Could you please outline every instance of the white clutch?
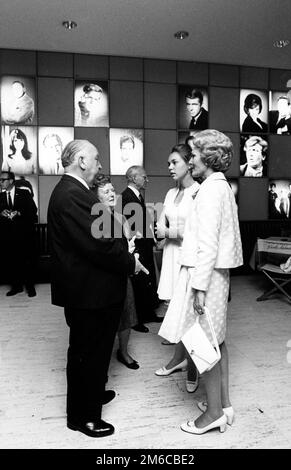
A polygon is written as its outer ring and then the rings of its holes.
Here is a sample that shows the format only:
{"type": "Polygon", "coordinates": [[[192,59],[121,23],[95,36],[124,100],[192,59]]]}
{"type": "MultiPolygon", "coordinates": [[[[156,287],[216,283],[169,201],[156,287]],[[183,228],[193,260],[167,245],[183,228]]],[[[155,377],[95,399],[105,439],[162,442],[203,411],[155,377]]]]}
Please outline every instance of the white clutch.
{"type": "Polygon", "coordinates": [[[221,358],[220,350],[209,313],[208,309],[204,306],[204,313],[209,324],[211,333],[214,341],[215,348],[211,343],[205,333],[199,322],[199,315],[198,315],[194,324],[184,335],[181,339],[187,350],[191,358],[195,364],[200,374],[211,369],[221,358]]]}

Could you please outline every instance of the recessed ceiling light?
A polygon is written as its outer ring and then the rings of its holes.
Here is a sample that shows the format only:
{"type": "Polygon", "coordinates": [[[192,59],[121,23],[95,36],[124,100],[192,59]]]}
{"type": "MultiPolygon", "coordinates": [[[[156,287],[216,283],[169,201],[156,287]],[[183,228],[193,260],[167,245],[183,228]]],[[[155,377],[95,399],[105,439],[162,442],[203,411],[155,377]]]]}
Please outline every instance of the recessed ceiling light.
{"type": "Polygon", "coordinates": [[[65,20],[67,21],[63,21],[62,24],[65,28],[69,30],[73,29],[77,27],[77,23],[75,21],[69,20],[65,20]]]}
{"type": "Polygon", "coordinates": [[[186,38],[190,35],[189,34],[187,31],[179,31],[175,33],[174,36],[176,39],[180,39],[181,40],[186,38]]]}
{"type": "Polygon", "coordinates": [[[285,47],[289,45],[290,41],[286,39],[284,40],[280,39],[282,40],[276,40],[273,44],[273,46],[277,48],[281,48],[285,47]]]}

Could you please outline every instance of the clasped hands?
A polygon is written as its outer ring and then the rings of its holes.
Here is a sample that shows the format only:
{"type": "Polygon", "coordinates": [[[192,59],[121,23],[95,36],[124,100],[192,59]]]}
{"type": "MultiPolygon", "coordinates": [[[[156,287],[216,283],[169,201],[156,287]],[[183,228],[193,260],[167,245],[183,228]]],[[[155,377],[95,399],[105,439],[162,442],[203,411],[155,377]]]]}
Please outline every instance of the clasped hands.
{"type": "Polygon", "coordinates": [[[0,215],[3,217],[10,219],[8,220],[13,220],[15,216],[20,215],[20,212],[18,211],[14,211],[6,209],[4,209],[1,213],[0,215]]]}

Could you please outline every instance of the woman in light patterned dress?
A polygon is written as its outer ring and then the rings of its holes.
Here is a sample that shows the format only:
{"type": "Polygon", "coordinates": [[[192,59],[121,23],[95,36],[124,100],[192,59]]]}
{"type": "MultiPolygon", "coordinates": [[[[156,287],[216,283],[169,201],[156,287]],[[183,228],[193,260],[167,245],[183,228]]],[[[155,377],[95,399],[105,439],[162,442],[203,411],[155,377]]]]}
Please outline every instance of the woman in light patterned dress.
{"type": "Polygon", "coordinates": [[[158,334],[171,341],[180,341],[185,332],[194,324],[196,315],[201,315],[200,323],[209,339],[213,342],[207,322],[203,315],[205,305],[209,309],[221,353],[221,360],[209,371],[203,374],[207,398],[207,402],[201,402],[197,405],[203,412],[195,421],[191,420],[181,425],[181,430],[195,434],[202,434],[213,428],[220,428],[221,433],[226,430],[226,423],[232,424],[234,413],[229,397],[228,380],[228,356],[226,346],[224,342],[226,330],[226,318],[229,288],[229,269],[242,265],[242,253],[236,202],[233,193],[223,173],[228,169],[231,163],[233,152],[233,147],[229,138],[217,130],[206,130],[195,134],[193,142],[192,175],[195,179],[201,177],[203,181],[193,202],[193,206],[186,223],[181,253],[181,268],[177,285],[164,321],[158,334]],[[189,301],[185,303],[185,295],[191,287],[189,301]]]}
{"type": "MultiPolygon", "coordinates": [[[[168,159],[168,168],[171,176],[176,183],[176,187],[169,190],[165,198],[164,204],[164,208],[157,224],[157,237],[165,237],[165,244],[163,250],[162,264],[158,289],[158,295],[161,300],[169,301],[172,297],[178,278],[180,268],[179,259],[180,249],[182,242],[185,223],[189,210],[193,196],[199,188],[199,184],[193,179],[189,171],[189,162],[192,156],[191,149],[187,144],[180,144],[173,147],[168,159]]],[[[187,352],[182,342],[180,342],[176,345],[174,355],[166,365],[158,369],[155,373],[158,376],[167,376],[176,370],[180,370],[187,366],[187,352]]],[[[189,365],[187,375],[186,388],[189,393],[194,392],[198,386],[198,373],[192,361],[188,358],[189,365]]]]}

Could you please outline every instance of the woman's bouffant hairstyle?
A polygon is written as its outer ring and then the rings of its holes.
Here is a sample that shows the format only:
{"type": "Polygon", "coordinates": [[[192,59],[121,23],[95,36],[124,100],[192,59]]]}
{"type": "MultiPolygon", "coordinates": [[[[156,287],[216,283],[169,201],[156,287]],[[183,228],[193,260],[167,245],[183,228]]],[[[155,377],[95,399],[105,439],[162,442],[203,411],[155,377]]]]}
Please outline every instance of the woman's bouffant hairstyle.
{"type": "Polygon", "coordinates": [[[233,154],[233,145],[230,139],[224,134],[216,130],[211,129],[198,132],[194,136],[193,143],[196,148],[201,152],[201,158],[204,164],[216,172],[225,172],[230,166],[232,160],[233,154]]]}
{"type": "Polygon", "coordinates": [[[179,144],[177,145],[176,145],[172,148],[171,153],[175,153],[174,152],[178,153],[185,162],[186,163],[188,164],[193,155],[190,147],[188,144],[179,144]]]}
{"type": "Polygon", "coordinates": [[[111,181],[110,177],[103,174],[100,174],[96,175],[90,188],[97,192],[99,188],[104,187],[105,185],[110,183],[111,185],[111,181]]]}
{"type": "Polygon", "coordinates": [[[255,94],[250,94],[246,96],[244,103],[244,109],[245,113],[249,115],[249,109],[256,108],[254,107],[259,106],[259,112],[261,112],[262,108],[262,102],[261,97],[255,94]]]}

